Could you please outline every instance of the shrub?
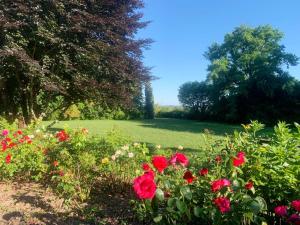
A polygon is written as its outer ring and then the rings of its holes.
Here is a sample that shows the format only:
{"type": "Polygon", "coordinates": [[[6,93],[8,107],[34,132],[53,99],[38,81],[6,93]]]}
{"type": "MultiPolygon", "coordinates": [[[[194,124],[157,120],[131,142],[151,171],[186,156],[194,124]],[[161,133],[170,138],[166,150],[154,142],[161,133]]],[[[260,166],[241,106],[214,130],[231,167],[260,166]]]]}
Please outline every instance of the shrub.
{"type": "Polygon", "coordinates": [[[196,157],[190,157],[190,164],[187,163],[188,158],[180,153],[169,156],[156,156],[152,158],[152,166],[143,164],[144,172],[134,180],[134,189],[139,200],[133,201],[138,218],[145,221],[152,221],[159,224],[259,224],[263,222],[273,224],[283,220],[296,224],[298,213],[290,212],[291,220],[284,219],[287,215],[284,207],[276,209],[280,205],[286,205],[290,202],[297,202],[300,197],[300,159],[299,155],[300,137],[299,125],[295,124],[296,130],[290,130],[285,123],[279,123],[275,128],[275,133],[268,138],[256,135],[264,126],[255,121],[248,125],[244,125],[245,130],[227,139],[225,146],[220,153],[213,152],[204,160],[200,160],[196,157]],[[275,212],[281,210],[286,214],[280,216],[275,212]],[[165,164],[166,160],[170,163],[165,164]]]}

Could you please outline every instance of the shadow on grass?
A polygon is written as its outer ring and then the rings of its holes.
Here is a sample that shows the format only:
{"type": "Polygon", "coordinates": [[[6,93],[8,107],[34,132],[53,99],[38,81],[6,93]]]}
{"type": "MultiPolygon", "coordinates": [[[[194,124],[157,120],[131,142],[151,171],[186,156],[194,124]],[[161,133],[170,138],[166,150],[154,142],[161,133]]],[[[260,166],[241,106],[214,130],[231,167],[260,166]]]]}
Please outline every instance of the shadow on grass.
{"type": "Polygon", "coordinates": [[[238,130],[238,131],[242,130],[241,126],[237,126],[225,124],[208,122],[202,122],[189,120],[171,119],[166,119],[158,118],[160,119],[146,120],[140,120],[140,126],[148,128],[153,128],[169,130],[174,131],[183,132],[198,133],[196,134],[202,133],[208,130],[209,131],[216,135],[223,136],[227,134],[231,134],[235,131],[233,130],[238,130]]]}

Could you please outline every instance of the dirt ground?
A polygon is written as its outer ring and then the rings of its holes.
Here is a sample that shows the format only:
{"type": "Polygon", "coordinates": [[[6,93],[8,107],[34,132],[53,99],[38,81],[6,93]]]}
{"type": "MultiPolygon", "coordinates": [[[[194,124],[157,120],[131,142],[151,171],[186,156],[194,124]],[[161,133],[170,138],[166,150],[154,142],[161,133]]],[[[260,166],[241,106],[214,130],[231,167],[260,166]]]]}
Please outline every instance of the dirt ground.
{"type": "Polygon", "coordinates": [[[0,224],[11,225],[34,225],[51,224],[55,225],[80,224],[85,224],[77,218],[67,206],[63,204],[63,200],[57,197],[49,190],[43,187],[39,184],[33,183],[24,183],[20,184],[16,183],[0,183],[0,224]]]}
{"type": "Polygon", "coordinates": [[[15,182],[11,183],[0,183],[0,225],[87,225],[91,224],[104,225],[136,225],[141,223],[134,221],[133,214],[130,209],[128,198],[128,193],[123,195],[119,193],[114,195],[108,194],[101,194],[97,193],[97,198],[93,198],[89,202],[82,205],[82,210],[88,210],[88,212],[95,210],[97,214],[91,214],[93,223],[90,218],[85,218],[78,216],[78,210],[67,206],[62,199],[56,196],[51,190],[46,188],[40,184],[34,183],[19,183],[15,182]]]}

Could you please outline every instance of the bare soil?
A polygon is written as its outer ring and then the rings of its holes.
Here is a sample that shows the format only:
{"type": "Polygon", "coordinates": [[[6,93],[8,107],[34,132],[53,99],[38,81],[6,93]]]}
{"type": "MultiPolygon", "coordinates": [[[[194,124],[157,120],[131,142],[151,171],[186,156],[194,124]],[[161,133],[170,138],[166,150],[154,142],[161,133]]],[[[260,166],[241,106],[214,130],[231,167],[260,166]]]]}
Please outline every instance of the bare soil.
{"type": "Polygon", "coordinates": [[[56,225],[79,224],[84,224],[74,213],[73,211],[64,204],[64,200],[57,197],[48,189],[39,184],[33,183],[20,183],[15,182],[11,183],[0,183],[0,224],[11,225],[37,225],[51,224],[56,225]]]}
{"type": "Polygon", "coordinates": [[[133,220],[134,218],[129,203],[128,193],[124,193],[108,194],[106,191],[101,193],[101,192],[87,202],[76,207],[71,207],[64,203],[63,199],[58,197],[49,189],[40,184],[31,182],[21,183],[15,182],[9,183],[0,182],[0,225],[73,225],[85,225],[89,224],[106,225],[115,225],[124,224],[128,225],[141,224],[133,220]]]}

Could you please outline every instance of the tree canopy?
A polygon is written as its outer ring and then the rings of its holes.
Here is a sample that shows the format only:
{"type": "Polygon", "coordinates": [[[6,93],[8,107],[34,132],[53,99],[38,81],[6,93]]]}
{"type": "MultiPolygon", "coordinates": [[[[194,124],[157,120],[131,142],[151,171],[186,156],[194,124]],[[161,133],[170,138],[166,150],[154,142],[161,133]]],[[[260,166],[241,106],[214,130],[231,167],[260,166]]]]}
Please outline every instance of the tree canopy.
{"type": "MultiPolygon", "coordinates": [[[[283,33],[269,26],[261,26],[254,28],[244,26],[240,26],[231,33],[225,35],[224,42],[220,44],[215,43],[210,46],[204,56],[209,60],[208,73],[205,83],[208,89],[210,106],[206,112],[211,117],[222,121],[239,122],[248,121],[251,119],[257,119],[268,122],[274,122],[277,120],[298,120],[300,110],[299,81],[289,75],[286,69],[290,67],[298,64],[299,58],[293,54],[286,52],[285,46],[281,44],[283,33]]],[[[184,105],[184,101],[180,100],[184,105]]],[[[202,90],[206,89],[201,87],[202,90]]],[[[198,94],[199,91],[194,96],[198,94]]]]}
{"type": "Polygon", "coordinates": [[[9,1],[3,0],[0,6],[0,112],[15,118],[20,110],[27,121],[39,114],[43,111],[43,105],[46,105],[58,96],[62,96],[64,105],[68,106],[79,101],[88,100],[100,102],[111,107],[118,106],[129,106],[139,93],[143,83],[150,80],[149,70],[142,64],[142,49],[149,45],[150,40],[135,40],[135,35],[138,30],[145,27],[147,22],[141,22],[142,14],[138,11],[143,5],[142,0],[124,0],[66,1],[58,0],[52,1],[36,0],[20,1],[22,0],[9,1]]]}

